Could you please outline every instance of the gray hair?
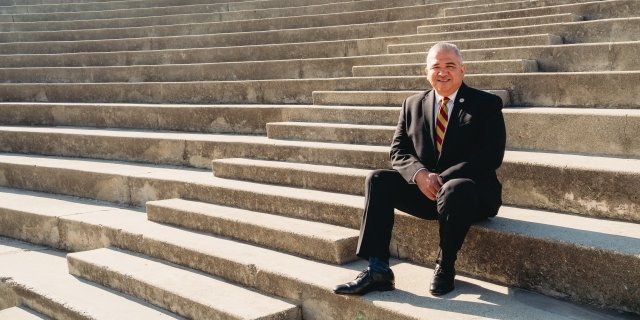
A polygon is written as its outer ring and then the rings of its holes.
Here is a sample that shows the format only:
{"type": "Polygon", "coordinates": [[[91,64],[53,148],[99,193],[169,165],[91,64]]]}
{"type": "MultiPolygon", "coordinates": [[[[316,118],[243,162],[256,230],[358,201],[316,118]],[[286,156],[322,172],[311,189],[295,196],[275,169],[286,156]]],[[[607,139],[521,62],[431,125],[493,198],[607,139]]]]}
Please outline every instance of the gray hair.
{"type": "Polygon", "coordinates": [[[430,54],[438,50],[452,51],[460,60],[462,64],[463,62],[463,58],[460,50],[455,44],[446,42],[438,42],[429,49],[427,53],[427,56],[426,61],[428,65],[428,58],[430,54]]]}

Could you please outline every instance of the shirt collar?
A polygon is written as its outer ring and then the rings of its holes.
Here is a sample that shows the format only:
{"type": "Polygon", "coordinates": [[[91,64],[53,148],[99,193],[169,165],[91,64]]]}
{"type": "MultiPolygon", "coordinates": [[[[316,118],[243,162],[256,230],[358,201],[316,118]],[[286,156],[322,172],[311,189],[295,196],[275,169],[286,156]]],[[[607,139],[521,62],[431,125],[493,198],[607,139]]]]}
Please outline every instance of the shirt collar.
{"type": "MultiPolygon", "coordinates": [[[[442,99],[444,97],[440,96],[434,89],[434,91],[436,98],[436,105],[439,105],[439,103],[442,99]]],[[[449,101],[455,101],[456,95],[457,97],[458,90],[457,90],[452,94],[447,97],[451,100],[449,101]]]]}

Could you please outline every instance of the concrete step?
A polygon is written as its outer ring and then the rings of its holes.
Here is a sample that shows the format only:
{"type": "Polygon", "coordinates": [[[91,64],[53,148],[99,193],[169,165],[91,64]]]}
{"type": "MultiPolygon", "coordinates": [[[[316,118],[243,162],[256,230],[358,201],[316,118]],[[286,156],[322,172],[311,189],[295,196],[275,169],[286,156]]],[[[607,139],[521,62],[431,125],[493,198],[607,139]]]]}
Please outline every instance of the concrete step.
{"type": "MultiPolygon", "coordinates": [[[[142,66],[84,67],[66,67],[0,68],[0,78],[12,83],[91,83],[114,82],[167,82],[255,80],[276,79],[289,79],[349,77],[355,73],[352,65],[348,65],[328,59],[307,64],[305,60],[291,60],[244,62],[233,62],[198,64],[185,64],[142,66]]],[[[533,72],[537,66],[534,60],[524,61],[465,62],[468,67],[465,74],[481,73],[498,73],[493,71],[506,72],[533,72]]],[[[424,75],[424,64],[416,68],[415,65],[405,65],[401,67],[391,67],[397,70],[395,74],[391,72],[379,72],[382,76],[395,75],[424,75]],[[402,74],[403,69],[423,71],[421,73],[409,72],[402,74]]],[[[373,76],[366,71],[355,76],[373,76]]],[[[390,66],[383,66],[385,71],[390,66]]]]}
{"type": "MultiPolygon", "coordinates": [[[[488,2],[484,0],[472,0],[441,2],[430,2],[422,0],[394,0],[390,1],[372,0],[362,0],[354,2],[341,2],[318,5],[295,7],[288,7],[284,10],[278,8],[245,10],[221,12],[200,13],[144,17],[91,20],[58,21],[22,22],[0,22],[0,31],[47,31],[115,28],[129,28],[151,26],[191,24],[243,20],[254,20],[252,24],[242,23],[245,31],[249,28],[260,28],[260,19],[268,19],[272,21],[266,26],[271,30],[280,23],[281,18],[303,16],[294,19],[307,19],[309,24],[316,20],[327,20],[323,17],[329,14],[351,15],[356,20],[359,15],[352,15],[348,12],[361,11],[374,12],[371,10],[386,9],[390,13],[397,7],[413,7],[418,11],[423,10],[429,10],[433,16],[441,16],[446,8],[474,5],[488,2]]],[[[556,0],[554,5],[536,9],[536,14],[531,14],[526,10],[464,15],[446,18],[448,22],[459,22],[506,18],[531,15],[540,15],[578,11],[587,14],[594,12],[607,12],[606,8],[600,7],[598,3],[581,4],[581,0],[556,0]],[[558,4],[575,4],[571,7],[563,6],[558,4]]],[[[614,1],[616,5],[627,3],[634,0],[607,0],[606,2],[614,1]]],[[[434,18],[426,20],[427,25],[439,19],[434,18]]],[[[601,14],[600,18],[607,16],[601,14]]]]}
{"type": "MultiPolygon", "coordinates": [[[[618,194],[614,189],[625,188],[634,188],[640,167],[639,160],[570,155],[535,152],[507,151],[502,167],[497,171],[503,186],[503,200],[505,204],[547,210],[551,210],[633,221],[640,221],[637,196],[631,191],[618,194]],[[626,184],[630,187],[618,187],[618,184],[626,184]],[[606,167],[615,163],[616,167],[606,167]],[[617,167],[618,171],[610,170],[617,167]],[[607,192],[601,189],[613,190],[607,192]],[[619,168],[626,168],[622,172],[619,168]]],[[[218,177],[317,189],[332,192],[340,192],[364,195],[364,182],[367,173],[359,169],[354,171],[334,172],[324,166],[305,164],[280,163],[271,161],[259,160],[215,159],[213,163],[214,174],[218,177]],[[340,186],[326,182],[331,180],[344,181],[340,186]],[[291,178],[290,170],[296,170],[296,178],[291,178]]]]}
{"type": "Polygon", "coordinates": [[[52,318],[50,318],[37,312],[30,309],[30,308],[23,306],[13,307],[1,310],[0,311],[0,320],[48,320],[52,318]]]}
{"type": "MultiPolygon", "coordinates": [[[[275,8],[280,8],[285,5],[296,6],[296,4],[291,5],[291,3],[283,0],[266,0],[262,1],[242,1],[222,2],[215,3],[207,2],[200,4],[182,4],[168,1],[164,7],[161,3],[158,7],[147,7],[150,1],[145,1],[140,8],[136,8],[135,2],[129,10],[128,1],[110,1],[98,4],[88,3],[83,5],[87,7],[94,7],[93,9],[89,8],[90,11],[74,12],[72,11],[66,12],[63,10],[68,10],[77,5],[66,4],[50,6],[46,5],[22,7],[18,6],[5,7],[5,14],[0,15],[0,21],[7,22],[63,21],[77,20],[98,19],[128,18],[197,13],[208,12],[221,12],[258,9],[275,8]],[[51,12],[49,8],[59,8],[60,12],[51,12]],[[115,7],[124,7],[119,9],[117,8],[109,9],[108,6],[115,7]],[[45,12],[39,12],[26,13],[30,10],[45,12]],[[108,7],[106,8],[94,8],[97,6],[108,7]],[[18,13],[6,11],[21,11],[18,13]]],[[[325,4],[335,2],[342,2],[342,0],[305,0],[303,1],[297,1],[297,5],[302,6],[317,4],[325,4]]]]}
{"type": "MultiPolygon", "coordinates": [[[[640,41],[634,42],[581,44],[483,49],[463,50],[462,52],[469,67],[470,62],[476,65],[481,61],[516,60],[537,60],[539,72],[567,72],[640,70],[640,64],[632,53],[640,49],[640,41]],[[575,59],[576,55],[585,59],[575,59]]],[[[314,74],[318,77],[342,77],[352,75],[354,69],[377,65],[400,64],[423,64],[425,60],[425,53],[412,53],[410,54],[392,54],[346,57],[317,58],[284,60],[231,62],[212,63],[208,66],[215,69],[215,74],[232,79],[234,74],[244,75],[256,73],[255,70],[269,70],[276,69],[283,73],[308,76],[314,74]],[[247,72],[250,68],[254,72],[247,72]],[[228,72],[233,69],[234,73],[228,72]]],[[[35,67],[51,67],[103,65],[140,65],[200,63],[208,63],[216,57],[207,49],[152,51],[123,53],[119,56],[115,53],[43,55],[33,55],[17,56],[9,55],[1,56],[0,68],[31,68],[35,72],[35,67]],[[90,56],[94,58],[86,60],[90,56]]]]}
{"type": "Polygon", "coordinates": [[[244,10],[252,10],[270,8],[279,8],[318,5],[345,2],[347,0],[303,0],[292,3],[287,1],[280,0],[244,1],[216,0],[212,1],[198,0],[180,0],[176,1],[164,0],[155,1],[143,0],[135,0],[133,1],[74,1],[70,3],[46,4],[25,4],[24,2],[18,3],[8,6],[0,6],[0,14],[4,15],[11,14],[19,15],[22,14],[37,14],[74,13],[75,16],[82,17],[81,13],[85,13],[89,16],[98,12],[109,12],[116,17],[118,12],[120,13],[124,12],[123,16],[128,16],[128,11],[140,11],[145,13],[144,15],[169,12],[183,7],[200,8],[206,8],[213,12],[230,12],[244,10]]]}
{"type": "MultiPolygon", "coordinates": [[[[635,139],[640,133],[640,110],[594,109],[590,110],[567,108],[508,108],[503,110],[507,131],[507,148],[514,150],[532,150],[593,155],[640,158],[640,142],[635,139]]],[[[395,129],[395,123],[399,108],[382,116],[376,123],[384,123],[388,125],[356,124],[350,120],[357,117],[343,118],[343,123],[337,123],[330,118],[321,123],[317,117],[311,120],[301,119],[296,122],[271,122],[266,124],[268,137],[274,139],[317,141],[390,146],[395,129]]],[[[358,114],[364,114],[370,111],[369,107],[358,114]]]]}
{"type": "Polygon", "coordinates": [[[117,39],[64,41],[14,42],[0,44],[0,54],[40,54],[86,52],[103,52],[174,49],[213,47],[224,47],[307,42],[311,39],[315,42],[405,35],[414,33],[416,27],[424,23],[421,19],[358,24],[307,28],[212,34],[205,34],[117,39]]]}
{"type": "MultiPolygon", "coordinates": [[[[455,43],[461,50],[493,48],[526,46],[527,45],[555,45],[562,44],[562,37],[552,34],[541,34],[539,35],[530,35],[511,37],[485,38],[480,39],[464,40],[455,41],[455,43]]],[[[389,45],[387,49],[388,53],[392,54],[405,53],[425,52],[437,42],[422,42],[420,43],[416,43],[389,45]]]]}
{"type": "Polygon", "coordinates": [[[396,128],[394,125],[349,124],[347,123],[328,123],[306,122],[271,122],[266,124],[267,132],[267,137],[271,139],[298,140],[311,141],[334,142],[354,144],[377,145],[389,146],[396,128]]]}
{"type": "MultiPolygon", "coordinates": [[[[402,77],[367,77],[311,79],[227,81],[205,82],[155,83],[108,83],[74,84],[0,84],[0,95],[4,101],[41,102],[80,102],[101,103],[105,102],[150,103],[166,103],[267,104],[353,104],[371,95],[387,97],[386,104],[398,105],[398,98],[404,94],[392,93],[396,91],[407,91],[405,97],[416,91],[425,89],[425,76],[404,76],[402,77]]],[[[510,87],[508,104],[514,106],[573,107],[592,108],[618,108],[632,109],[637,108],[637,101],[626,94],[635,90],[634,85],[640,76],[640,72],[634,71],[614,72],[500,74],[466,75],[465,82],[470,86],[487,90],[502,90],[510,87]],[[571,83],[576,87],[584,87],[592,89],[578,95],[570,94],[561,89],[565,83],[571,83]],[[619,84],[611,88],[601,88],[598,84],[611,82],[619,84]]],[[[385,103],[365,103],[369,105],[385,105],[385,103]]]]}
{"type": "MultiPolygon", "coordinates": [[[[118,293],[101,286],[83,281],[69,274],[65,257],[66,252],[31,245],[4,238],[0,238],[0,273],[3,280],[0,285],[8,291],[13,298],[21,301],[29,307],[54,319],[184,319],[178,316],[156,308],[136,298],[118,293]]],[[[37,232],[50,233],[53,231],[41,229],[37,232]]],[[[11,299],[11,297],[3,295],[0,300],[11,299]]]]}
{"type": "MultiPolygon", "coordinates": [[[[455,8],[448,8],[444,10],[444,16],[453,17],[461,15],[476,14],[490,13],[508,11],[521,11],[526,10],[533,13],[544,12],[549,12],[549,8],[554,8],[550,10],[563,10],[572,4],[565,1],[551,0],[543,0],[521,1],[518,0],[514,1],[506,1],[506,2],[481,5],[460,6],[455,8]]],[[[593,1],[585,0],[584,5],[581,3],[576,3],[572,8],[586,7],[593,8],[593,6],[598,6],[601,4],[594,3],[598,1],[593,1]]],[[[592,14],[596,12],[589,10],[592,14]]],[[[604,5],[609,6],[610,2],[604,5]]]]}
{"type": "MultiPolygon", "coordinates": [[[[357,45],[361,47],[369,47],[399,43],[412,43],[424,41],[438,41],[444,38],[450,41],[478,38],[503,37],[520,35],[549,33],[564,36],[564,33],[580,33],[569,29],[577,24],[597,22],[561,22],[559,26],[568,26],[555,31],[549,27],[559,25],[554,23],[539,25],[450,32],[404,36],[415,32],[415,28],[424,23],[424,19],[408,20],[309,28],[202,35],[135,38],[129,39],[70,41],[31,42],[17,42],[0,44],[0,54],[36,54],[82,52],[99,52],[122,51],[153,50],[185,48],[224,47],[307,42],[312,38],[314,42],[372,38],[371,40],[357,45]],[[541,28],[546,31],[536,31],[541,28]]],[[[612,34],[608,32],[606,39],[595,41],[638,40],[626,32],[612,34]]],[[[617,22],[624,23],[633,23],[633,21],[619,21],[619,19],[603,19],[598,24],[610,25],[617,22]]],[[[591,33],[580,34],[581,38],[590,39],[591,33]]],[[[602,38],[604,34],[596,34],[592,36],[602,38]]],[[[555,15],[562,19],[562,15],[555,15]]]]}
{"type": "MultiPolygon", "coordinates": [[[[243,20],[221,21],[212,17],[195,21],[185,19],[182,14],[180,24],[170,24],[160,21],[158,25],[120,27],[111,25],[100,28],[94,26],[89,29],[72,30],[22,31],[16,31],[0,33],[0,42],[70,41],[89,40],[134,38],[157,37],[245,32],[275,30],[333,26],[415,19],[423,19],[425,15],[418,13],[428,10],[434,10],[443,6],[442,4],[412,5],[413,6],[391,7],[388,2],[385,8],[378,9],[366,8],[366,11],[359,11],[328,13],[313,15],[294,16],[254,19],[261,12],[255,10],[249,11],[239,11],[231,12],[243,20]],[[240,12],[245,12],[245,15],[240,16],[240,12]]],[[[199,18],[199,14],[191,18],[199,18]]],[[[175,16],[169,16],[169,18],[178,18],[175,16]]],[[[83,25],[79,22],[75,24],[83,25]]],[[[408,0],[414,2],[417,0],[408,0]]]]}
{"type": "MultiPolygon", "coordinates": [[[[404,100],[410,96],[421,92],[417,90],[404,91],[313,91],[313,105],[336,105],[359,106],[401,106],[404,100]]],[[[502,100],[505,107],[511,105],[511,94],[506,90],[486,90],[486,91],[499,96],[502,100]]],[[[421,77],[426,81],[426,76],[421,77]]]]}
{"type": "Polygon", "coordinates": [[[228,237],[289,253],[295,254],[330,263],[342,264],[356,259],[355,255],[359,232],[357,230],[315,222],[296,219],[281,216],[199,202],[177,199],[150,201],[146,203],[146,209],[149,220],[228,237]]]}
{"type": "Polygon", "coordinates": [[[162,105],[140,104],[86,104],[64,103],[0,103],[0,125],[35,126],[64,126],[126,128],[195,132],[254,134],[266,135],[266,124],[270,122],[297,121],[395,125],[397,121],[399,107],[376,107],[324,106],[300,105],[162,105]]]}
{"type": "MultiPolygon", "coordinates": [[[[291,300],[302,305],[303,315],[322,314],[335,319],[353,319],[358,313],[373,318],[398,319],[421,319],[457,316],[465,319],[480,316],[515,319],[562,319],[576,317],[583,319],[602,319],[605,315],[517,289],[498,286],[462,276],[457,277],[457,294],[449,299],[430,300],[426,285],[432,270],[408,263],[392,260],[398,290],[386,293],[372,293],[365,298],[337,296],[330,290],[335,284],[351,280],[365,264],[361,262],[340,266],[325,264],[225,239],[208,236],[150,222],[139,212],[92,203],[95,211],[78,214],[68,214],[58,211],[58,223],[66,232],[61,234],[64,244],[78,248],[101,248],[107,243],[117,247],[177,263],[291,300]],[[483,298],[461,313],[462,301],[474,301],[483,298]],[[319,300],[324,303],[310,303],[319,300]]],[[[632,275],[639,263],[637,250],[640,237],[637,226],[632,224],[505,207],[493,221],[473,226],[457,264],[459,271],[555,295],[568,294],[564,298],[639,313],[635,293],[640,285],[632,275]],[[557,253],[563,259],[548,259],[549,252],[557,253]],[[610,261],[620,262],[621,268],[610,268],[610,261]],[[511,245],[503,246],[505,238],[511,245]]],[[[432,260],[435,253],[436,224],[403,214],[396,214],[393,252],[404,257],[432,260]],[[414,232],[418,227],[424,232],[414,232]]],[[[28,203],[33,197],[86,204],[88,201],[47,194],[15,191],[2,194],[3,199],[10,198],[21,207],[13,213],[17,217],[34,210],[28,203]]],[[[608,314],[615,319],[622,315],[608,314]]]]}
{"type": "Polygon", "coordinates": [[[260,319],[269,320],[302,319],[299,307],[285,301],[264,295],[201,273],[160,262],[134,253],[108,248],[104,248],[89,251],[68,254],[67,258],[70,274],[138,297],[191,319],[260,319]]]}
{"type": "MultiPolygon", "coordinates": [[[[268,160],[371,169],[388,167],[388,147],[268,139],[263,137],[222,136],[209,134],[197,139],[177,134],[172,136],[153,134],[104,132],[97,134],[84,130],[30,130],[22,129],[14,130],[4,129],[2,133],[4,144],[2,151],[97,158],[204,167],[211,166],[209,160],[239,157],[268,160]]],[[[528,207],[634,221],[640,221],[636,191],[638,182],[639,160],[536,152],[508,151],[499,173],[503,183],[503,196],[505,203],[528,207]]],[[[93,186],[84,184],[72,186],[73,192],[89,192],[90,197],[103,186],[99,185],[93,186]]],[[[16,155],[6,155],[3,165],[14,174],[16,168],[16,155]]],[[[125,202],[129,195],[112,189],[113,195],[107,195],[125,202]]],[[[41,168],[43,174],[59,175],[59,168],[48,169],[41,168]]],[[[352,185],[361,189],[365,175],[353,180],[352,185]]],[[[273,209],[248,207],[247,209],[272,213],[273,209]]],[[[15,178],[20,183],[27,183],[21,173],[15,178]]],[[[258,172],[253,179],[260,179],[267,172],[258,172]]],[[[282,179],[287,175],[281,172],[273,178],[282,179]]],[[[316,179],[328,179],[321,172],[316,179]]],[[[234,202],[218,204],[235,206],[234,202]]],[[[172,193],[171,198],[183,197],[172,193]]],[[[223,174],[217,168],[215,174],[223,174]]],[[[193,198],[192,194],[185,198],[193,198]]]]}
{"type": "MultiPolygon", "coordinates": [[[[355,2],[336,2],[307,6],[292,6],[293,4],[280,8],[256,9],[204,13],[200,12],[185,14],[127,18],[117,18],[93,20],[47,21],[27,22],[0,22],[0,30],[4,32],[9,31],[49,31],[95,29],[112,28],[130,28],[152,26],[160,26],[234,21],[243,20],[251,20],[283,18],[301,16],[306,16],[310,18],[316,15],[330,14],[408,6],[424,5],[425,0],[394,0],[390,1],[372,0],[362,0],[355,2]]],[[[467,0],[471,3],[480,3],[479,1],[467,0]]]]}
{"type": "MultiPolygon", "coordinates": [[[[498,73],[515,73],[538,72],[538,65],[536,60],[526,59],[513,59],[509,60],[472,61],[465,61],[465,74],[498,73]]],[[[382,76],[421,75],[425,75],[425,62],[421,63],[401,64],[365,65],[354,66],[352,70],[353,76],[360,77],[382,76]]]]}
{"type": "Polygon", "coordinates": [[[570,22],[581,21],[583,17],[570,13],[559,14],[542,16],[531,16],[519,18],[488,20],[473,22],[450,23],[444,18],[441,19],[439,24],[419,26],[416,31],[420,34],[428,34],[448,32],[463,31],[487,29],[494,29],[511,27],[535,25],[555,23],[570,22]]]}

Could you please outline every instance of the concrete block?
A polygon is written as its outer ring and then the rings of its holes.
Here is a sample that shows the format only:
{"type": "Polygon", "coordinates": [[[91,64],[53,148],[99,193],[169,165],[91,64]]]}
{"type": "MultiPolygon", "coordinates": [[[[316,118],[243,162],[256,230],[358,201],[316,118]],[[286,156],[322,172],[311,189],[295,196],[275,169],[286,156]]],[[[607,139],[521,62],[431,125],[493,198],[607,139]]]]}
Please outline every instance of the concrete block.
{"type": "Polygon", "coordinates": [[[67,260],[71,274],[141,298],[163,308],[192,319],[262,319],[269,320],[300,319],[300,308],[287,302],[260,294],[255,292],[197,272],[176,267],[125,251],[104,248],[85,252],[67,254],[67,260]]]}
{"type": "Polygon", "coordinates": [[[146,202],[146,209],[149,220],[174,225],[185,228],[233,238],[246,242],[257,244],[261,246],[308,257],[317,260],[332,263],[342,264],[356,259],[355,253],[359,231],[336,226],[275,215],[199,202],[176,199],[146,202]]]}
{"type": "MultiPolygon", "coordinates": [[[[65,257],[66,252],[38,247],[31,246],[32,250],[0,256],[1,275],[3,279],[3,286],[9,286],[27,307],[54,319],[123,319],[127,318],[148,319],[180,319],[175,315],[158,309],[143,301],[127,295],[117,295],[103,287],[83,281],[69,274],[65,257]]],[[[1,244],[9,246],[13,245],[10,240],[2,239],[1,244]]]]}

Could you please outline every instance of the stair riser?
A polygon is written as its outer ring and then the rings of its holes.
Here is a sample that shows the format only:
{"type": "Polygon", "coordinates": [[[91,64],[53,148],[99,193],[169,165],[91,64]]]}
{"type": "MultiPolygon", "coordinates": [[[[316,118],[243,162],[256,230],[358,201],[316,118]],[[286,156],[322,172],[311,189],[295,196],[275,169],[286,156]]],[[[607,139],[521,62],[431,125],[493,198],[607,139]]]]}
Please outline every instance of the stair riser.
{"type": "Polygon", "coordinates": [[[425,34],[449,32],[474,30],[504,28],[524,26],[544,24],[569,22],[580,21],[582,17],[569,13],[568,14],[554,15],[538,17],[520,18],[491,21],[470,22],[454,24],[448,24],[446,18],[442,18],[439,25],[421,26],[416,29],[419,34],[425,34]]]}
{"type": "MultiPolygon", "coordinates": [[[[462,50],[479,49],[494,48],[513,47],[533,45],[551,45],[562,44],[562,40],[559,36],[553,35],[542,35],[540,36],[533,36],[517,37],[493,39],[465,40],[456,42],[456,45],[462,50]]],[[[407,44],[391,45],[388,48],[388,53],[391,54],[428,52],[426,51],[437,42],[430,42],[428,43],[407,44]]]]}
{"type": "MultiPolygon", "coordinates": [[[[389,77],[387,78],[354,78],[252,81],[183,83],[145,83],[127,84],[123,83],[103,84],[0,84],[0,94],[4,101],[79,102],[112,102],[177,103],[285,103],[312,104],[312,91],[361,90],[423,90],[426,86],[426,77],[389,77]]],[[[509,87],[510,95],[510,104],[516,106],[590,107],[605,108],[637,108],[637,99],[627,94],[637,89],[635,85],[640,79],[640,73],[589,73],[580,74],[566,73],[544,74],[540,73],[522,74],[466,75],[465,81],[468,85],[487,90],[503,90],[509,87]],[[590,90],[576,94],[568,94],[563,88],[566,83],[573,83],[575,87],[590,88],[590,90]],[[616,83],[616,86],[604,88],[601,83],[616,83]]],[[[325,99],[313,101],[314,104],[354,104],[358,97],[349,97],[349,102],[341,103],[340,99],[325,99]]],[[[387,105],[398,106],[403,100],[399,99],[378,103],[369,102],[364,105],[387,105]]]]}
{"type": "MultiPolygon", "coordinates": [[[[538,68],[535,60],[523,60],[521,61],[510,61],[504,62],[500,61],[482,62],[465,62],[465,74],[471,74],[498,73],[518,73],[537,72],[538,68]]],[[[420,76],[425,74],[425,63],[411,65],[383,66],[354,66],[352,70],[353,76],[357,77],[394,76],[420,76]]]]}
{"type": "Polygon", "coordinates": [[[350,238],[340,242],[319,238],[312,238],[277,230],[267,229],[257,225],[251,225],[233,220],[213,217],[193,212],[184,211],[150,202],[146,204],[148,220],[179,226],[186,228],[229,237],[271,248],[278,250],[308,257],[313,259],[330,263],[342,264],[356,260],[355,254],[357,243],[357,238],[350,238]]]}

